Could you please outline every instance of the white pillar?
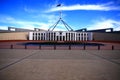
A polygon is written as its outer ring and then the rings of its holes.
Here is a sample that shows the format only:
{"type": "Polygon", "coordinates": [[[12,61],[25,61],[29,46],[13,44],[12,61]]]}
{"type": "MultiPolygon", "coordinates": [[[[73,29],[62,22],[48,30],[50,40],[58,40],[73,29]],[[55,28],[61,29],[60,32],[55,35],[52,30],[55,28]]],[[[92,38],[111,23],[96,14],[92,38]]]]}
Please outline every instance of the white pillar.
{"type": "Polygon", "coordinates": [[[37,40],[37,33],[35,33],[35,40],[37,40]]]}
{"type": "Polygon", "coordinates": [[[49,32],[47,32],[47,39],[49,42],[49,32]]]}
{"type": "Polygon", "coordinates": [[[35,34],[33,31],[33,41],[35,38],[35,36],[34,38],[35,34]]]}
{"type": "Polygon", "coordinates": [[[49,37],[50,39],[49,40],[51,41],[51,32],[49,32],[49,37]]]}
{"type": "Polygon", "coordinates": [[[70,31],[68,34],[68,41],[70,41],[70,31]]]}
{"type": "Polygon", "coordinates": [[[52,39],[54,42],[54,32],[52,33],[53,35],[53,39],[52,39]]]}
{"type": "Polygon", "coordinates": [[[73,33],[71,31],[71,42],[73,39],[73,33]]]}
{"type": "Polygon", "coordinates": [[[70,42],[71,40],[71,31],[70,33],[70,42]]]}
{"type": "Polygon", "coordinates": [[[77,32],[76,35],[76,40],[78,40],[78,36],[79,37],[77,32]]]}
{"type": "Polygon", "coordinates": [[[40,34],[39,36],[40,32],[38,32],[38,40],[40,40],[40,34]]]}
{"type": "Polygon", "coordinates": [[[55,31],[54,39],[56,42],[56,33],[55,31]]]}
{"type": "Polygon", "coordinates": [[[68,33],[68,41],[70,41],[70,33],[68,33]]]}
{"type": "Polygon", "coordinates": [[[76,42],[76,31],[75,34],[74,38],[75,37],[74,41],[75,40],[76,42]]]}
{"type": "Polygon", "coordinates": [[[93,33],[92,32],[88,34],[90,34],[90,40],[93,40],[93,33]]]}
{"type": "Polygon", "coordinates": [[[46,32],[46,40],[48,40],[48,32],[46,32]]]}
{"type": "Polygon", "coordinates": [[[84,35],[84,31],[83,33],[83,42],[85,37],[84,35]]]}
{"type": "Polygon", "coordinates": [[[79,35],[80,39],[81,42],[82,37],[82,33],[80,33],[80,37],[79,35]]]}
{"type": "Polygon", "coordinates": [[[40,31],[39,35],[40,33],[39,40],[41,40],[41,32],[40,31]]]}
{"type": "Polygon", "coordinates": [[[64,38],[66,42],[66,36],[67,36],[65,31],[65,35],[64,38]]]}
{"type": "Polygon", "coordinates": [[[50,40],[50,32],[48,32],[48,40],[50,40]]]}
{"type": "Polygon", "coordinates": [[[49,33],[49,42],[50,40],[50,31],[49,33]]]}
{"type": "Polygon", "coordinates": [[[69,41],[69,33],[67,33],[67,41],[69,41]]]}
{"type": "Polygon", "coordinates": [[[60,36],[58,36],[58,41],[60,41],[60,36]]]}
{"type": "Polygon", "coordinates": [[[29,32],[29,40],[33,40],[33,32],[29,32]]]}
{"type": "Polygon", "coordinates": [[[75,33],[73,31],[73,41],[75,41],[75,33]]]}
{"type": "Polygon", "coordinates": [[[36,40],[36,33],[34,33],[34,40],[36,40]]]}
{"type": "Polygon", "coordinates": [[[86,34],[86,40],[87,42],[87,38],[88,36],[86,32],[86,34]]]}
{"type": "Polygon", "coordinates": [[[46,31],[44,36],[45,38],[46,41],[46,31]]]}
{"type": "Polygon", "coordinates": [[[43,33],[43,40],[45,40],[45,33],[43,33]]]}
{"type": "Polygon", "coordinates": [[[36,33],[36,41],[37,39],[37,31],[36,33]]]}

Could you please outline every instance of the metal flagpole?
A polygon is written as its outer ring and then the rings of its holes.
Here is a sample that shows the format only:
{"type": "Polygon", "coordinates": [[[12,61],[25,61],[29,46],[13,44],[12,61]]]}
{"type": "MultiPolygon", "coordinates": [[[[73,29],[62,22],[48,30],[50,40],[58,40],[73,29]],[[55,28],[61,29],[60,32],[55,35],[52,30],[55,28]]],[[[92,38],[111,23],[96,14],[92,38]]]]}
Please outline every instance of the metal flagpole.
{"type": "MultiPolygon", "coordinates": [[[[66,23],[62,20],[62,10],[60,10],[59,13],[60,16],[58,21],[52,26],[47,30],[50,31],[50,30],[53,31],[54,29],[58,24],[59,24],[60,20],[68,31],[72,31],[74,30],[66,23]],[[69,30],[69,29],[70,29],[71,30],[69,30]]],[[[59,4],[55,7],[60,7],[62,5],[60,4],[59,4]]]]}

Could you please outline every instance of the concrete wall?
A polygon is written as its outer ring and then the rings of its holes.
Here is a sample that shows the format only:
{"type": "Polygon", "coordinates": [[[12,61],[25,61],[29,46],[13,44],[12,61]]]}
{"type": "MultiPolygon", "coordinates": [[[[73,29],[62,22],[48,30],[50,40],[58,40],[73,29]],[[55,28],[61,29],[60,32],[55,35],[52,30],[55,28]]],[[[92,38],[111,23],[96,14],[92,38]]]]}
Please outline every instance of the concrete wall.
{"type": "Polygon", "coordinates": [[[28,32],[13,32],[9,33],[0,33],[0,40],[27,40],[28,38],[28,32]]]}
{"type": "Polygon", "coordinates": [[[94,31],[93,36],[93,40],[97,40],[108,41],[120,41],[120,33],[95,33],[94,31]]]}

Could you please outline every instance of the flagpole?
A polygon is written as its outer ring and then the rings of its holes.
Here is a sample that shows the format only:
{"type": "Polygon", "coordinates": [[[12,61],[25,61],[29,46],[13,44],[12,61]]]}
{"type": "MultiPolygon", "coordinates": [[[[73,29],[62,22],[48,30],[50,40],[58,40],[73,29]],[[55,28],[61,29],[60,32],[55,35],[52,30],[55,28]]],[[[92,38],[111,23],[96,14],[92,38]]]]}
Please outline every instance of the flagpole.
{"type": "Polygon", "coordinates": [[[60,20],[62,17],[62,9],[60,12],[60,20]]]}
{"type": "MultiPolygon", "coordinates": [[[[62,17],[62,10],[60,10],[59,12],[60,16],[60,20],[62,17]]],[[[59,4],[55,7],[61,7],[61,4],[59,4]]]]}
{"type": "MultiPolygon", "coordinates": [[[[59,24],[59,22],[61,21],[68,31],[70,31],[70,30],[73,31],[73,29],[66,23],[62,19],[62,8],[59,8],[60,10],[59,10],[59,20],[53,26],[48,29],[48,32],[52,28],[52,30],[51,31],[53,31],[55,27],[59,24]],[[53,28],[52,27],[53,27],[53,28]]],[[[61,4],[58,4],[56,7],[60,7],[61,6],[61,4]]]]}

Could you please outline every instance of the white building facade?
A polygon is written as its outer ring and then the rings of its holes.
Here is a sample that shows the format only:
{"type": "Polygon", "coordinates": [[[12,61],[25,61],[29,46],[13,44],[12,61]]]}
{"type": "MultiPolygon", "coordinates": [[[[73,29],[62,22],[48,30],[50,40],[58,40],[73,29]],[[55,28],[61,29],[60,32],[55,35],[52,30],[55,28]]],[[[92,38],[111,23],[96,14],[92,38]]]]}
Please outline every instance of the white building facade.
{"type": "Polygon", "coordinates": [[[35,32],[29,32],[29,40],[35,40],[50,41],[87,41],[92,40],[93,36],[92,32],[81,32],[67,31],[37,31],[35,32]]]}

